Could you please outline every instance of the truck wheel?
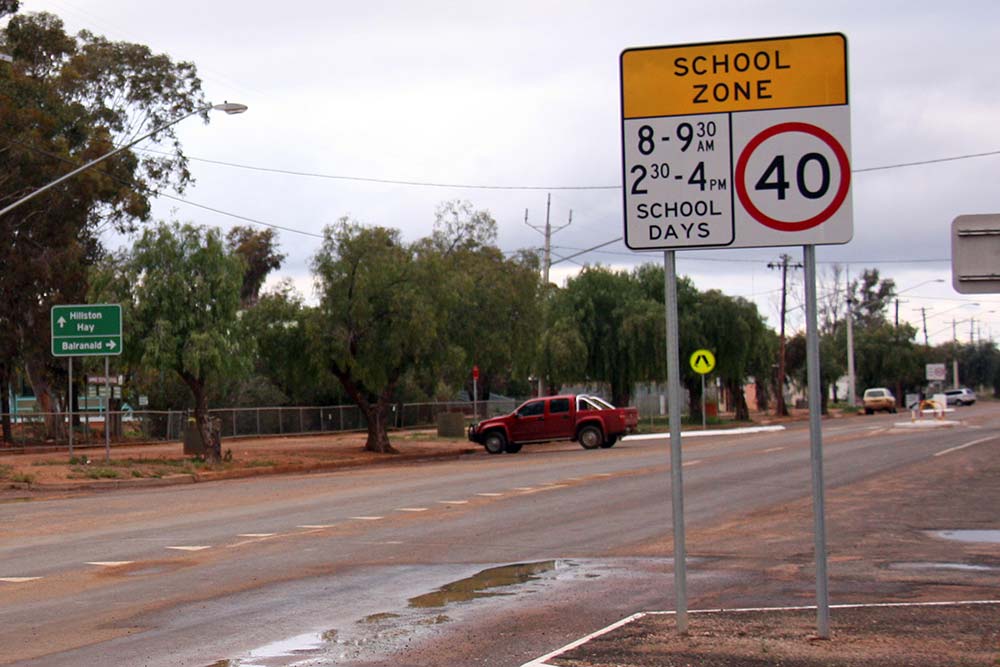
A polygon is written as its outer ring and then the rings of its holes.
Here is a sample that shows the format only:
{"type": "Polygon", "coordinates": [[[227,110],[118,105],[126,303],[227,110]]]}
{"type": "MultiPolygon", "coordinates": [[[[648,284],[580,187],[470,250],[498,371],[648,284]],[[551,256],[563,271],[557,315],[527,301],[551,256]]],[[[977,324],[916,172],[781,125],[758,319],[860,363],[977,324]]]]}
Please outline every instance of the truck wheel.
{"type": "Polygon", "coordinates": [[[515,443],[507,442],[504,448],[505,453],[513,454],[517,453],[522,449],[523,443],[515,443]]]}
{"type": "Polygon", "coordinates": [[[610,436],[600,445],[602,449],[603,448],[610,448],[614,446],[617,441],[617,436],[610,436]]]}
{"type": "Polygon", "coordinates": [[[605,441],[602,432],[596,426],[584,426],[580,431],[578,435],[578,441],[584,449],[593,449],[597,448],[605,441]]]}
{"type": "Polygon", "coordinates": [[[494,430],[487,433],[484,439],[483,444],[487,452],[491,454],[500,454],[504,452],[507,445],[507,441],[504,435],[501,431],[494,430]]]}

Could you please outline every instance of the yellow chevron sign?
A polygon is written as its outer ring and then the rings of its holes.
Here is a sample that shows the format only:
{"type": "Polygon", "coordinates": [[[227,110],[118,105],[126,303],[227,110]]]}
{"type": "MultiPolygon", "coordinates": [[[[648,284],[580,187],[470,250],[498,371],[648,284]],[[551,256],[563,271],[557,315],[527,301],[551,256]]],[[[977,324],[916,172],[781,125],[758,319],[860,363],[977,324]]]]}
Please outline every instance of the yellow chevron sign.
{"type": "Polygon", "coordinates": [[[690,364],[692,369],[697,373],[704,375],[710,373],[715,367],[716,361],[713,353],[706,349],[698,349],[690,356],[690,364]]]}

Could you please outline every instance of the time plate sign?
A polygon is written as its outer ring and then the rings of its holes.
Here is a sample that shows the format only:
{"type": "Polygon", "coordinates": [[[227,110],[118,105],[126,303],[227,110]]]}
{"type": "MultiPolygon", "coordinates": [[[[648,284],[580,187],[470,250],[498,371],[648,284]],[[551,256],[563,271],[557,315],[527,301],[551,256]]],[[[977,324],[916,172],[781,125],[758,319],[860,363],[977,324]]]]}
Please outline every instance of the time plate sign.
{"type": "Polygon", "coordinates": [[[850,190],[850,117],[847,103],[846,40],[839,34],[626,50],[620,55],[625,236],[628,247],[638,250],[714,247],[757,247],[848,242],[853,235],[850,190]]]}

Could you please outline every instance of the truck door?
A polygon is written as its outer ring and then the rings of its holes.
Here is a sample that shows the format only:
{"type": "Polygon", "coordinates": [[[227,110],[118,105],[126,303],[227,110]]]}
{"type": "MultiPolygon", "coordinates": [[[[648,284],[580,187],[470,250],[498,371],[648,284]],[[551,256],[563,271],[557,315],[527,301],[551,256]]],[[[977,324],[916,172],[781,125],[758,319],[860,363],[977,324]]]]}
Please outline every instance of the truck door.
{"type": "Polygon", "coordinates": [[[511,440],[515,442],[522,442],[541,439],[545,437],[539,434],[545,424],[545,400],[537,400],[524,403],[516,412],[516,417],[509,426],[511,434],[511,440]]]}
{"type": "Polygon", "coordinates": [[[543,428],[544,436],[548,439],[570,439],[574,434],[575,421],[571,409],[571,401],[569,397],[563,398],[553,398],[548,401],[548,415],[543,428]]]}

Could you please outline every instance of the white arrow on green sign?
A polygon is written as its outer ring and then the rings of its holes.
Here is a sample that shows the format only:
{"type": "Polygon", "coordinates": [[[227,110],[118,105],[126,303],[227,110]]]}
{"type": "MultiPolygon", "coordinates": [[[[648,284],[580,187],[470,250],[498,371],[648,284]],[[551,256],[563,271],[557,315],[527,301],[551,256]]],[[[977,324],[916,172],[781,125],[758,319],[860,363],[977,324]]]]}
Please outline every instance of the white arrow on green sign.
{"type": "Polygon", "coordinates": [[[117,304],[54,305],[51,310],[51,326],[52,354],[57,357],[119,355],[122,351],[122,321],[121,306],[117,304]]]}

